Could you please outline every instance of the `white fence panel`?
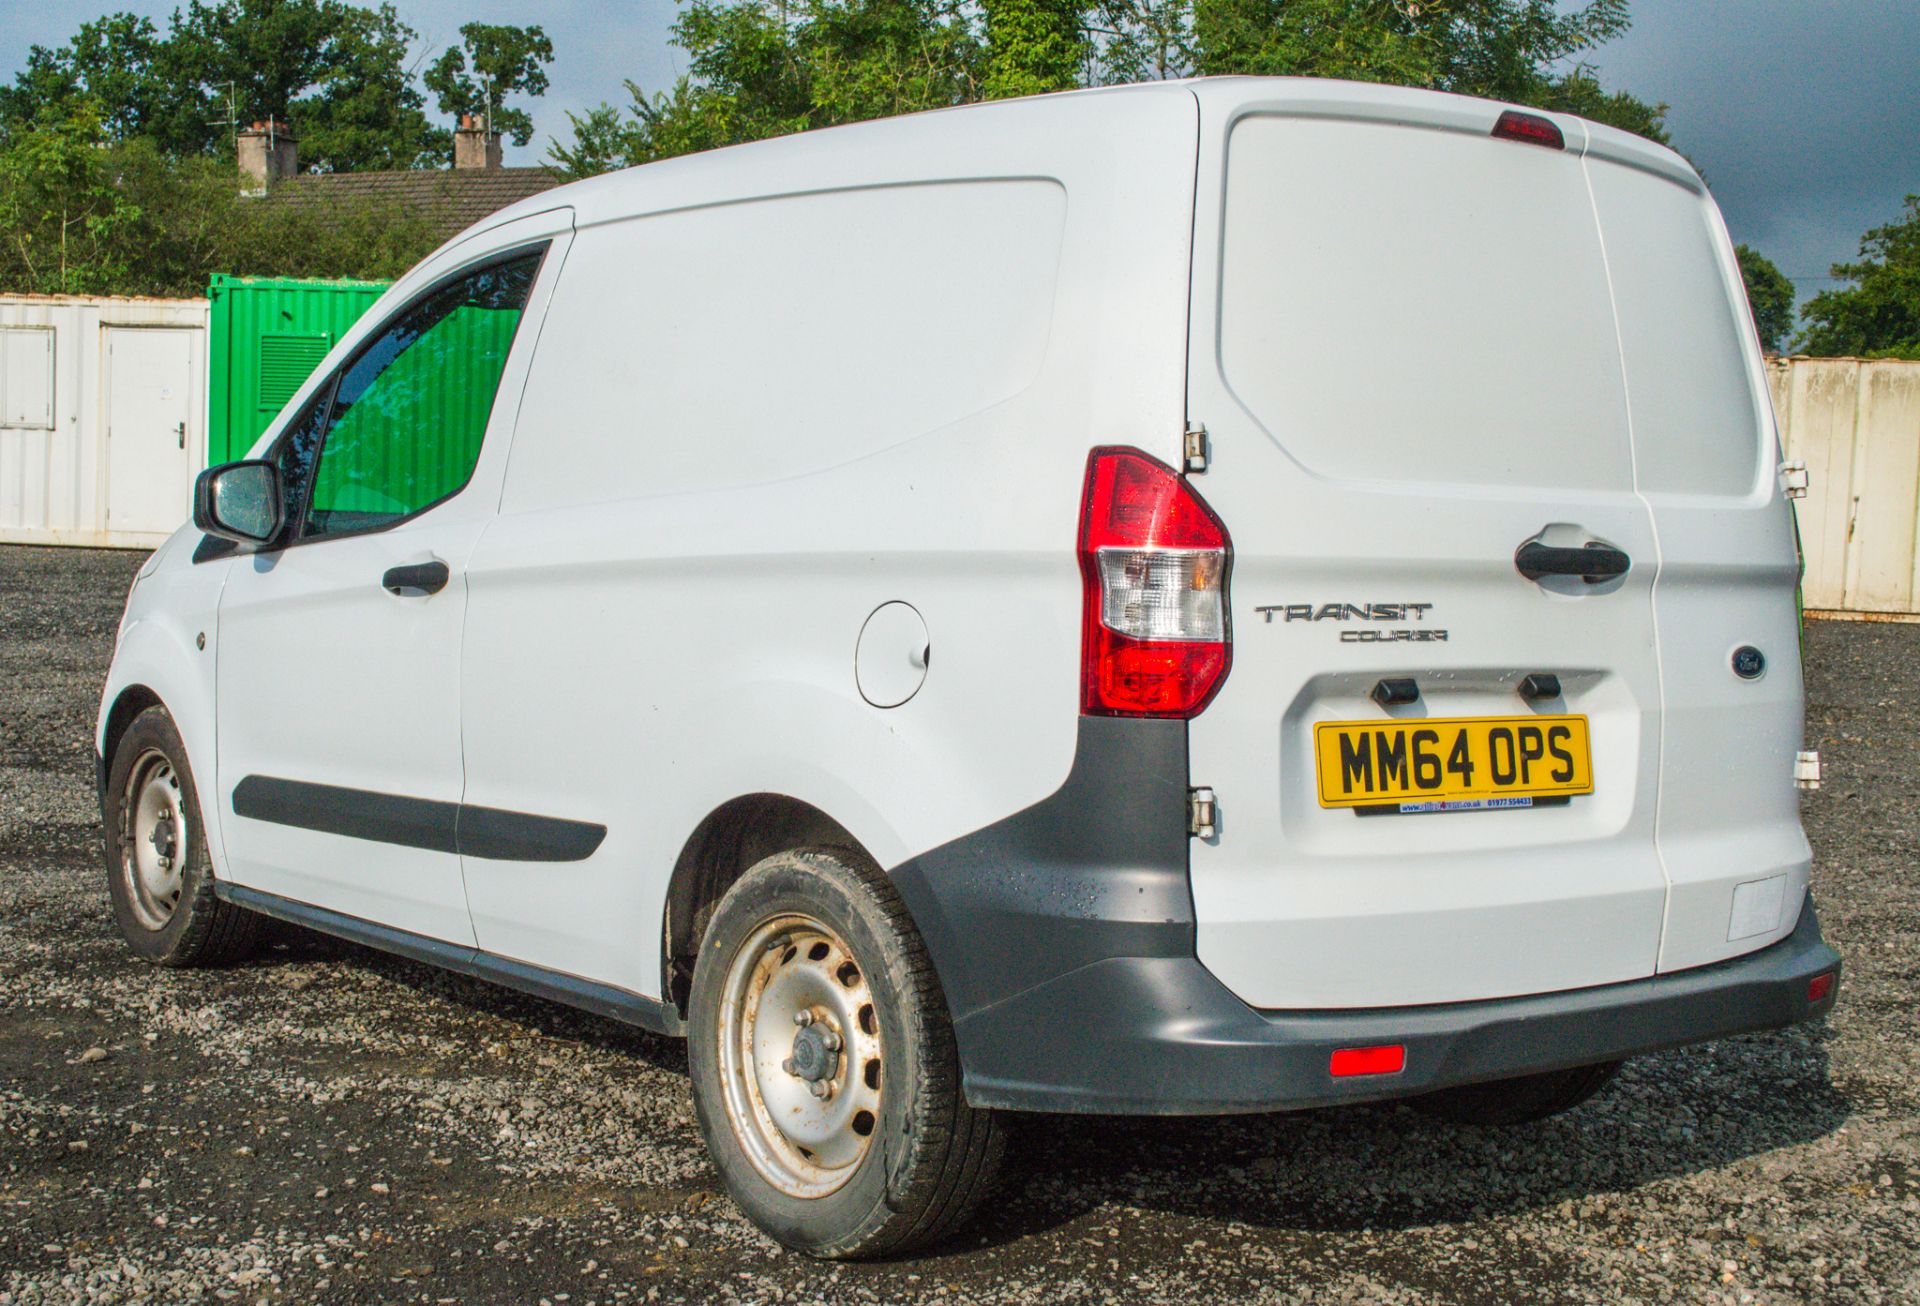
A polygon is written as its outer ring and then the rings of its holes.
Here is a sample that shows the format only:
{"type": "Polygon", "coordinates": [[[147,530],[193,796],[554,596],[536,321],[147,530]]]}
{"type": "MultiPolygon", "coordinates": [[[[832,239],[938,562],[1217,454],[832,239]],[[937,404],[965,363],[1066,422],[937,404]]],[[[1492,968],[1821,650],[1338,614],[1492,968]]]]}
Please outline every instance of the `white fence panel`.
{"type": "Polygon", "coordinates": [[[1874,614],[1920,614],[1920,434],[1920,361],[1793,358],[1770,362],[1769,381],[1787,457],[1807,462],[1811,490],[1797,505],[1805,567],[1804,602],[1810,611],[1874,614]]]}

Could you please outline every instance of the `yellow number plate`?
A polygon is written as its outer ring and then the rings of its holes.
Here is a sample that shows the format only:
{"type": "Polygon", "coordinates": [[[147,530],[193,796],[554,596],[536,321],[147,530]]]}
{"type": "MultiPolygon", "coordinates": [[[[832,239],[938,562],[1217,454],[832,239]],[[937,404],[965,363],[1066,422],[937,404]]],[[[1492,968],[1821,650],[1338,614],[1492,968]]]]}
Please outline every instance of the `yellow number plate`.
{"type": "Polygon", "coordinates": [[[1550,797],[1591,793],[1593,787],[1587,719],[1581,715],[1421,719],[1317,723],[1314,734],[1320,804],[1326,807],[1550,797]]]}

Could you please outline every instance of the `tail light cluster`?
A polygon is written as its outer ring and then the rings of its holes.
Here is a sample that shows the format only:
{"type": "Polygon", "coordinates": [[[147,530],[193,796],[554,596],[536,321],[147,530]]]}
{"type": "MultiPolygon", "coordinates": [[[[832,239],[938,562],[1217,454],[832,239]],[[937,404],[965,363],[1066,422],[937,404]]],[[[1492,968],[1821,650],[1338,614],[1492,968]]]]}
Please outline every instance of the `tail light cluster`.
{"type": "Polygon", "coordinates": [[[1089,459],[1078,552],[1084,580],[1082,711],[1092,715],[1191,718],[1204,709],[1222,683],[1232,662],[1226,591],[1231,558],[1229,534],[1216,514],[1171,467],[1133,448],[1097,448],[1089,459]]]}

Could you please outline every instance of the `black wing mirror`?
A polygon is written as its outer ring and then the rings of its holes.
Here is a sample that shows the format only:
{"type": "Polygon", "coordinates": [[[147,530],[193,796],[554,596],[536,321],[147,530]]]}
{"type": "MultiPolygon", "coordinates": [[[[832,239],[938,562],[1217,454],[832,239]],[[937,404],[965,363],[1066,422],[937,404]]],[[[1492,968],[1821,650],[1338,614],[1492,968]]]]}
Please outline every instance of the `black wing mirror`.
{"type": "Polygon", "coordinates": [[[283,500],[278,466],[267,460],[247,460],[216,466],[200,474],[195,484],[193,521],[196,527],[207,534],[245,544],[263,544],[277,537],[283,524],[283,500]]]}

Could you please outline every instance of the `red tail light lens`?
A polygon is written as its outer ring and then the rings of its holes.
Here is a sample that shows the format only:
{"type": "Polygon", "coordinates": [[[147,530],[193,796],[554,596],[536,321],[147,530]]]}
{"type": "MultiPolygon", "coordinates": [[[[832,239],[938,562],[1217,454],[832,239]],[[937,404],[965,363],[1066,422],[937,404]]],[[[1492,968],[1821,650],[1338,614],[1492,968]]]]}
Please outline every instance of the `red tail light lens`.
{"type": "Polygon", "coordinates": [[[1508,109],[1500,115],[1492,131],[1493,137],[1534,144],[1555,149],[1565,149],[1564,135],[1558,125],[1544,116],[1508,109]]]}
{"type": "Polygon", "coordinates": [[[1814,976],[1808,981],[1807,1000],[1810,1005],[1816,1005],[1823,1001],[1832,993],[1835,975],[1830,971],[1814,976]]]}
{"type": "Polygon", "coordinates": [[[1097,448],[1089,459],[1079,544],[1084,584],[1082,711],[1094,715],[1190,718],[1204,709],[1223,681],[1231,662],[1226,595],[1231,546],[1224,524],[1174,469],[1136,449],[1097,448]]]}

